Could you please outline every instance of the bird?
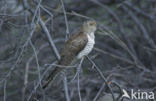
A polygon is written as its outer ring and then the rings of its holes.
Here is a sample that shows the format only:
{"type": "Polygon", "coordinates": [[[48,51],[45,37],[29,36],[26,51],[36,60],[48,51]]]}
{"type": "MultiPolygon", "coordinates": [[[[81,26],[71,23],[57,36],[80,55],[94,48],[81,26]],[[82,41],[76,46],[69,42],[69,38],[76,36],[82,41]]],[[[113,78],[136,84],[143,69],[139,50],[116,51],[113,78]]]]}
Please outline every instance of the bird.
{"type": "Polygon", "coordinates": [[[71,65],[74,60],[79,60],[83,58],[89,54],[92,50],[94,46],[95,42],[95,34],[94,34],[97,28],[97,25],[95,20],[87,20],[89,21],[85,21],[82,25],[79,30],[70,36],[70,37],[65,43],[63,47],[61,52],[60,53],[61,58],[58,62],[58,65],[61,65],[65,67],[61,68],[57,66],[55,68],[50,74],[47,78],[47,80],[43,86],[41,87],[44,89],[48,86],[50,82],[54,79],[57,74],[61,72],[64,68],[71,65]]]}

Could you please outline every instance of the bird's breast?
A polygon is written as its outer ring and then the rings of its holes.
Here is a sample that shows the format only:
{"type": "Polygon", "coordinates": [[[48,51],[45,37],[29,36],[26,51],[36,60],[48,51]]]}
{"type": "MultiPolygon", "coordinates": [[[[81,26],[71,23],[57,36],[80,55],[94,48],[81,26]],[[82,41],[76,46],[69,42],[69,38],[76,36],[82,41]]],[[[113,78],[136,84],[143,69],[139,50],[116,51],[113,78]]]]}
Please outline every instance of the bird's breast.
{"type": "Polygon", "coordinates": [[[78,54],[77,58],[80,59],[84,56],[88,55],[92,50],[94,46],[95,42],[95,41],[94,37],[92,37],[88,35],[87,34],[88,41],[84,49],[78,54]]]}

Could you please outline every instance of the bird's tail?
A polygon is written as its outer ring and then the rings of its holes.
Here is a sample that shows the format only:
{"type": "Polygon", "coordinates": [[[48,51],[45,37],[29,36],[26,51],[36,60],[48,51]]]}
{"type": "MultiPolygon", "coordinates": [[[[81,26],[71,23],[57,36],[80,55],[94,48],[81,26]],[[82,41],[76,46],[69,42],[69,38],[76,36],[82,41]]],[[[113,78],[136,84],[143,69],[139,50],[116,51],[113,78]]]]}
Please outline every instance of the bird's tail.
{"type": "Polygon", "coordinates": [[[42,87],[44,90],[47,86],[48,88],[49,83],[54,80],[54,79],[57,75],[62,69],[58,67],[59,68],[55,67],[55,69],[51,72],[49,76],[47,77],[45,85],[44,83],[42,87]]]}
{"type": "MultiPolygon", "coordinates": [[[[46,83],[41,87],[44,89],[48,86],[50,82],[54,80],[57,75],[64,69],[66,69],[58,66],[55,67],[55,68],[50,74],[47,78],[46,81],[47,79],[46,83]]],[[[58,63],[59,65],[68,66],[72,64],[73,63],[71,62],[76,60],[72,58],[74,57],[70,57],[70,59],[66,59],[66,57],[62,58],[58,63]]]]}

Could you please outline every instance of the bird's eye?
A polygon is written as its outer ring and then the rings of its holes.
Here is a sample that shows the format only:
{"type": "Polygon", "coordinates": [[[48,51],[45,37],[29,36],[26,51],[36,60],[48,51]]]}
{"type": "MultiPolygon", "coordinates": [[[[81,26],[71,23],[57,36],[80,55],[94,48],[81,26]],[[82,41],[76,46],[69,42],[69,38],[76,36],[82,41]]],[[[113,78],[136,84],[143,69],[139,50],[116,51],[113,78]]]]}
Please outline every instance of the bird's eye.
{"type": "Polygon", "coordinates": [[[90,26],[93,26],[95,24],[91,23],[90,22],[90,26]]]}

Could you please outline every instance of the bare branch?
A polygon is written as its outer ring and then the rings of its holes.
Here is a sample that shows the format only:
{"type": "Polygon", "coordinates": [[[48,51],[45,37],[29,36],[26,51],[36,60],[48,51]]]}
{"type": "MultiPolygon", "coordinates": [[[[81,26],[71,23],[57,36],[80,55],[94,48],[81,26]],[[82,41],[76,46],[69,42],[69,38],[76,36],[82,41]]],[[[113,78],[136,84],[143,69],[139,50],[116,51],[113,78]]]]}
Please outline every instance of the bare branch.
{"type": "Polygon", "coordinates": [[[69,29],[67,16],[66,13],[66,11],[64,5],[63,0],[61,0],[61,2],[63,10],[65,20],[66,28],[66,41],[70,36],[69,29]]]}
{"type": "Polygon", "coordinates": [[[3,101],[6,101],[6,90],[7,80],[5,80],[4,83],[4,92],[3,101]]]}
{"type": "Polygon", "coordinates": [[[108,84],[102,72],[101,71],[91,59],[87,56],[87,59],[93,64],[100,75],[104,81],[106,85],[109,89],[113,97],[113,100],[116,101],[115,98],[114,94],[111,88],[108,84]]]}
{"type": "Polygon", "coordinates": [[[67,78],[65,74],[64,75],[64,80],[63,81],[65,93],[66,99],[66,101],[70,101],[70,99],[68,89],[67,78]]]}

